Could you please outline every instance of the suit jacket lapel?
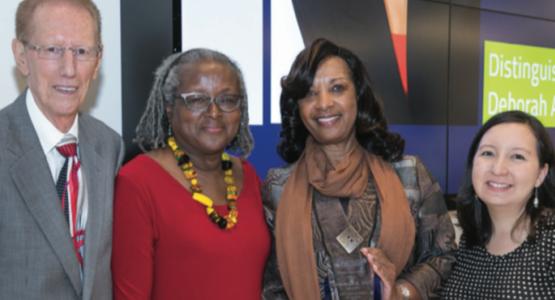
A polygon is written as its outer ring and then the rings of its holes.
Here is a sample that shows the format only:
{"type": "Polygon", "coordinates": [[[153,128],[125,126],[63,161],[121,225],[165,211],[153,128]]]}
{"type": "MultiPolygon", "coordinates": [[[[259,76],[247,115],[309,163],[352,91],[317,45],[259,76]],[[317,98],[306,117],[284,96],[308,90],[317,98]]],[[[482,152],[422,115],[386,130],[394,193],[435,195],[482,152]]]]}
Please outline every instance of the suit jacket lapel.
{"type": "Polygon", "coordinates": [[[78,295],[81,294],[81,281],[79,271],[79,265],[77,261],[69,233],[68,226],[63,215],[48,164],[35,131],[33,127],[25,105],[25,98],[22,94],[16,101],[17,110],[10,124],[15,125],[10,129],[13,134],[8,146],[14,159],[11,169],[12,178],[26,205],[52,247],[78,295]]]}
{"type": "Polygon", "coordinates": [[[83,295],[85,300],[90,296],[93,284],[99,252],[98,248],[102,238],[102,229],[109,220],[105,220],[110,203],[102,199],[111,199],[112,195],[106,195],[106,178],[102,175],[101,168],[102,159],[97,152],[97,146],[95,143],[94,133],[83,125],[80,117],[79,132],[79,149],[81,156],[82,169],[87,191],[88,203],[88,216],[86,228],[85,241],[84,276],[83,295]]]}

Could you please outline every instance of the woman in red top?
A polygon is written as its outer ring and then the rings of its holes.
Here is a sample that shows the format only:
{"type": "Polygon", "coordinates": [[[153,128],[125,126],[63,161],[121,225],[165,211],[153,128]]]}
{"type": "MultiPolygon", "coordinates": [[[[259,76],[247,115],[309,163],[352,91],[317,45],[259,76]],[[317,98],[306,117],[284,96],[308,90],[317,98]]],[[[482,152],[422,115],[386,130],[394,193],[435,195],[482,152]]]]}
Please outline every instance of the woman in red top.
{"type": "Polygon", "coordinates": [[[237,65],[221,53],[206,49],[193,49],[167,58],[157,70],[156,77],[145,111],[137,128],[136,141],[146,153],[138,156],[123,167],[117,178],[114,211],[113,253],[112,264],[115,299],[260,299],[263,271],[270,245],[269,233],[264,220],[259,188],[260,182],[252,166],[244,159],[252,149],[252,136],[248,127],[247,99],[242,75],[237,65]],[[226,149],[239,156],[235,157],[225,153],[226,149]]]}

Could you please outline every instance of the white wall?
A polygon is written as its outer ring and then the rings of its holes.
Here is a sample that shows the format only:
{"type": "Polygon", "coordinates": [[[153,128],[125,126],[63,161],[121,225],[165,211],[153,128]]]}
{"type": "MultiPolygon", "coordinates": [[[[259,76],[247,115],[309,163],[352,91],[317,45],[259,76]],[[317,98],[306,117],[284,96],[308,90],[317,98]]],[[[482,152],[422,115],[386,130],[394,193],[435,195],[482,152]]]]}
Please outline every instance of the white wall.
{"type": "Polygon", "coordinates": [[[19,93],[16,75],[17,73],[11,49],[11,42],[15,35],[15,12],[19,1],[11,0],[3,1],[0,10],[0,90],[2,94],[0,98],[0,107],[3,107],[12,102],[16,98],[19,93]]]}
{"type": "Polygon", "coordinates": [[[262,125],[263,115],[263,17],[262,0],[223,1],[219,0],[182,0],[182,50],[198,47],[204,47],[217,50],[227,55],[238,63],[243,73],[249,99],[249,124],[254,125],[262,125]]]}
{"type": "MultiPolygon", "coordinates": [[[[104,51],[102,65],[98,79],[91,86],[87,103],[83,109],[104,122],[121,134],[122,130],[121,79],[121,50],[120,27],[120,1],[114,0],[95,0],[102,16],[102,35],[104,46],[104,51]]],[[[0,90],[2,94],[0,98],[0,109],[12,102],[20,93],[25,86],[24,80],[17,72],[11,50],[11,42],[15,35],[15,11],[20,1],[12,0],[3,0],[0,9],[0,90]]]]}
{"type": "Polygon", "coordinates": [[[271,124],[277,124],[281,123],[280,105],[279,100],[281,92],[281,87],[280,83],[283,76],[287,75],[295,58],[300,51],[304,49],[304,45],[301,34],[295,14],[292,1],[279,0],[281,1],[271,1],[271,11],[272,16],[271,21],[271,77],[271,124]]]}

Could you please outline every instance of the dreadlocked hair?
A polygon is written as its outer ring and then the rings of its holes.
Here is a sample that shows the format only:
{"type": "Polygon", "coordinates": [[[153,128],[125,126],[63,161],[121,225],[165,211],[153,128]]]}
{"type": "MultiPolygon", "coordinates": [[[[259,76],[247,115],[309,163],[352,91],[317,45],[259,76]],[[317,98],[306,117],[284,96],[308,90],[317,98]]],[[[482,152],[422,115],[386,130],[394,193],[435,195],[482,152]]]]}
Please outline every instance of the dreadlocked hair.
{"type": "Polygon", "coordinates": [[[195,48],[182,53],[173,54],[167,57],[156,70],[154,82],[148,98],[146,108],[136,128],[136,135],[134,141],[144,152],[155,149],[166,147],[166,141],[170,133],[170,124],[166,114],[165,106],[173,106],[175,102],[177,90],[180,84],[180,72],[183,65],[194,64],[207,61],[213,61],[230,67],[235,73],[238,79],[240,92],[243,98],[240,105],[241,117],[238,133],[226,149],[244,158],[250,154],[254,146],[252,134],[249,128],[248,103],[248,99],[245,85],[242,73],[237,64],[224,54],[214,50],[202,48],[195,48]]]}

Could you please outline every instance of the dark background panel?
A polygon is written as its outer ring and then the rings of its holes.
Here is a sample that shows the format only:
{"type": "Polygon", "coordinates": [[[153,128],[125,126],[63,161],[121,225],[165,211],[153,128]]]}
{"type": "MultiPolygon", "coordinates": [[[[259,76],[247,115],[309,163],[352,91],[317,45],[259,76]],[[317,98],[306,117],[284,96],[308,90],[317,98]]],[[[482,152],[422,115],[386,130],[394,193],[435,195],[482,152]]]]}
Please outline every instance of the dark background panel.
{"type": "Polygon", "coordinates": [[[472,7],[481,9],[510,14],[514,14],[536,18],[541,18],[551,20],[555,20],[555,1],[551,0],[452,0],[453,4],[472,7]]]}
{"type": "Polygon", "coordinates": [[[475,125],[478,121],[477,113],[479,112],[479,105],[478,101],[481,95],[480,86],[481,73],[480,62],[481,53],[480,30],[480,11],[474,8],[458,7],[451,7],[451,14],[450,26],[449,71],[449,125],[475,125]]]}
{"type": "Polygon", "coordinates": [[[180,50],[181,21],[179,16],[181,0],[160,0],[156,1],[142,0],[121,0],[121,35],[122,69],[122,134],[126,147],[126,162],[141,151],[132,141],[135,136],[135,128],[144,110],[153,81],[156,68],[165,57],[180,50]]]}
{"type": "Polygon", "coordinates": [[[465,163],[468,149],[472,138],[479,127],[478,122],[478,117],[480,106],[479,99],[481,99],[481,69],[480,14],[480,10],[472,7],[462,7],[452,6],[450,16],[449,79],[448,118],[448,127],[447,152],[448,158],[446,163],[447,175],[447,183],[444,187],[446,194],[453,195],[457,193],[462,182],[465,170],[465,163]]]}
{"type": "Polygon", "coordinates": [[[481,40],[495,40],[510,43],[514,43],[535,46],[555,48],[555,21],[501,13],[485,11],[480,14],[482,27],[481,32],[481,40]]]}
{"type": "Polygon", "coordinates": [[[443,125],[447,124],[448,70],[449,26],[449,5],[437,2],[414,0],[408,0],[407,47],[408,91],[408,99],[412,124],[434,124],[443,125]]]}

